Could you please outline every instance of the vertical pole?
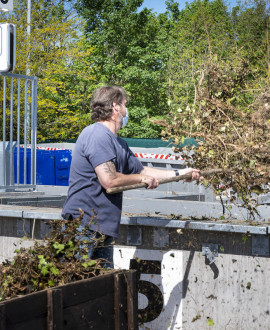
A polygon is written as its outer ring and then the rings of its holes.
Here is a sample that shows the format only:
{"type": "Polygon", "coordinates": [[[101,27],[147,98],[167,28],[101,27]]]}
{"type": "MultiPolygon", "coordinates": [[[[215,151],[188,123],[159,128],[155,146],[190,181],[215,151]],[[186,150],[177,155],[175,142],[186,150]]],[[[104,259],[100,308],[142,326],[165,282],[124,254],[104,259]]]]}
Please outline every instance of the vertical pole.
{"type": "Polygon", "coordinates": [[[34,102],[34,119],[33,136],[34,154],[34,166],[33,164],[34,172],[34,179],[33,184],[36,185],[36,166],[37,154],[36,156],[37,150],[36,146],[37,144],[37,78],[35,78],[34,81],[34,92],[33,96],[34,102]]]}
{"type": "Polygon", "coordinates": [[[3,169],[3,185],[6,186],[6,78],[4,75],[3,80],[3,165],[2,163],[3,169]]]}
{"type": "Polygon", "coordinates": [[[27,87],[28,85],[28,81],[29,80],[25,79],[25,97],[24,114],[24,184],[28,183],[27,182],[26,180],[27,172],[27,131],[28,133],[27,123],[28,101],[28,97],[27,93],[28,89],[27,87]]]}
{"type": "Polygon", "coordinates": [[[30,126],[31,132],[31,139],[30,137],[31,145],[31,180],[30,184],[32,185],[34,182],[34,177],[33,173],[34,169],[34,149],[33,140],[34,134],[33,130],[34,122],[34,102],[33,98],[34,90],[34,85],[32,80],[31,83],[31,118],[31,128],[30,126]]]}
{"type": "MultiPolygon", "coordinates": [[[[26,75],[29,76],[30,76],[30,55],[31,43],[30,39],[31,35],[31,0],[27,0],[27,28],[28,46],[27,56],[26,71],[26,75]]],[[[26,132],[27,136],[27,141],[29,144],[30,133],[31,135],[30,128],[30,118],[31,106],[28,102],[26,111],[27,115],[27,120],[28,128],[26,132]]],[[[30,86],[30,81],[27,81],[27,85],[29,83],[30,86]]]]}
{"type": "Polygon", "coordinates": [[[31,112],[31,184],[34,185],[36,184],[36,79],[32,81],[32,92],[31,99],[32,97],[31,112]]]}
{"type": "Polygon", "coordinates": [[[26,75],[30,75],[30,45],[31,27],[31,0],[27,0],[27,28],[28,44],[27,61],[27,66],[26,75]]]}
{"type": "Polygon", "coordinates": [[[63,330],[64,326],[63,325],[63,302],[62,291],[59,289],[50,289],[48,290],[47,291],[47,325],[46,329],[49,330],[63,330]]]}
{"type": "Polygon", "coordinates": [[[18,99],[17,116],[17,183],[19,186],[20,180],[20,78],[18,78],[18,99]]]}
{"type": "Polygon", "coordinates": [[[14,164],[13,145],[13,77],[11,77],[11,81],[10,88],[11,88],[10,95],[10,160],[9,165],[10,168],[9,183],[11,186],[14,185],[14,164]]]}
{"type": "Polygon", "coordinates": [[[127,290],[127,304],[128,330],[134,330],[138,329],[138,291],[137,286],[136,271],[130,271],[125,273],[126,278],[127,290]]]}

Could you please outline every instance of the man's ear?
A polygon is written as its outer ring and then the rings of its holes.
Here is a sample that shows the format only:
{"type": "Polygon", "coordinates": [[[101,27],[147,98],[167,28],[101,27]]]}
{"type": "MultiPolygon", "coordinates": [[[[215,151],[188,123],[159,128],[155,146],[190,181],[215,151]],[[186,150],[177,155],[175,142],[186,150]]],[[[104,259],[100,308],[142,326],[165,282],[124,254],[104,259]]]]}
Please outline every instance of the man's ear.
{"type": "Polygon", "coordinates": [[[113,103],[112,110],[116,111],[116,112],[120,111],[118,109],[118,104],[114,102],[113,103]]]}

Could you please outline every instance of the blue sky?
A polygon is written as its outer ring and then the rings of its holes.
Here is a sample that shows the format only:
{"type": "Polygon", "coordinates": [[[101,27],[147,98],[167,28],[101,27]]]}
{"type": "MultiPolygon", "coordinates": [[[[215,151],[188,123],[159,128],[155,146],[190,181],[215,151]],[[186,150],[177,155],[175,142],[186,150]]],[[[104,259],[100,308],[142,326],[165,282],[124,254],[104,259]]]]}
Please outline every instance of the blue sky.
{"type": "MultiPolygon", "coordinates": [[[[165,0],[144,0],[144,2],[142,6],[142,8],[146,7],[149,9],[153,9],[153,11],[158,13],[162,13],[166,11],[166,7],[165,0]]],[[[177,0],[175,1],[179,3],[179,6],[180,10],[184,8],[187,1],[188,2],[190,1],[186,0],[177,0]]],[[[237,0],[228,0],[226,1],[229,8],[236,5],[237,0]]]]}

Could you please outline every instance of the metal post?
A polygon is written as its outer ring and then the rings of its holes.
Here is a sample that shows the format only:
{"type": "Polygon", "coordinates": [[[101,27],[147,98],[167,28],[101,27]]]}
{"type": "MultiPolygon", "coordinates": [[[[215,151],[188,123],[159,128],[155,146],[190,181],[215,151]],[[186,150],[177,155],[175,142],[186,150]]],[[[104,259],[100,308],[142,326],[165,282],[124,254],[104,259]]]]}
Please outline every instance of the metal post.
{"type": "Polygon", "coordinates": [[[4,77],[3,82],[3,165],[3,184],[5,187],[6,183],[6,77],[4,77]]]}
{"type": "Polygon", "coordinates": [[[31,0],[28,0],[27,3],[27,27],[28,45],[27,63],[27,66],[26,75],[30,75],[30,66],[29,68],[30,60],[30,45],[31,27],[31,0]]]}
{"type": "MultiPolygon", "coordinates": [[[[30,55],[31,43],[30,39],[31,35],[31,0],[27,0],[27,27],[28,45],[27,59],[26,68],[26,75],[29,76],[30,76],[30,55]]],[[[29,138],[31,133],[30,130],[30,119],[31,107],[30,103],[27,103],[27,107],[26,111],[27,115],[27,132],[27,143],[29,143],[29,138]]],[[[27,84],[29,83],[30,86],[30,81],[27,81],[26,79],[27,84]]]]}
{"type": "Polygon", "coordinates": [[[36,105],[37,107],[36,102],[37,84],[37,80],[36,79],[32,81],[32,95],[31,114],[31,184],[36,184],[36,105]]]}
{"type": "Polygon", "coordinates": [[[26,180],[27,174],[27,136],[28,132],[27,123],[28,102],[27,98],[28,98],[27,90],[28,82],[26,78],[25,83],[25,98],[24,115],[24,184],[28,183],[27,182],[26,180]]]}
{"type": "Polygon", "coordinates": [[[19,186],[20,180],[20,77],[18,80],[18,99],[17,116],[17,183],[19,186]]]}
{"type": "Polygon", "coordinates": [[[9,163],[10,167],[9,184],[12,185],[14,184],[14,170],[13,172],[14,164],[13,145],[13,77],[11,77],[10,83],[10,87],[11,91],[10,92],[10,156],[9,163]]]}
{"type": "Polygon", "coordinates": [[[34,112],[33,117],[34,117],[33,136],[34,154],[34,161],[33,168],[34,177],[33,184],[36,185],[36,165],[37,155],[36,157],[37,151],[37,113],[37,78],[35,78],[34,81],[34,92],[32,96],[32,97],[34,100],[34,112]]]}

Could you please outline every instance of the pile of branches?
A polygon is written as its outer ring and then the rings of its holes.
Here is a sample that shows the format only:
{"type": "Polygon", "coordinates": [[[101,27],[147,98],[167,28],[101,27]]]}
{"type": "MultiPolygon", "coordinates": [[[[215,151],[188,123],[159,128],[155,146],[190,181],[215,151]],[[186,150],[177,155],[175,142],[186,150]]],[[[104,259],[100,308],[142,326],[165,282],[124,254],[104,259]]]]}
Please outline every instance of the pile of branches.
{"type": "Polygon", "coordinates": [[[165,137],[172,139],[179,145],[175,148],[175,152],[181,152],[187,163],[195,168],[206,169],[220,168],[230,170],[221,176],[214,176],[205,184],[211,184],[218,194],[230,188],[232,201],[239,197],[245,206],[253,209],[256,205],[256,195],[269,191],[270,173],[270,90],[269,86],[259,92],[246,107],[240,104],[238,96],[245,92],[247,82],[251,74],[248,64],[244,60],[238,68],[210,61],[200,73],[195,91],[195,102],[184,111],[173,112],[163,132],[165,137]],[[198,143],[197,147],[182,147],[181,142],[186,137],[195,138],[198,143]],[[196,151],[190,158],[190,150],[196,151]]]}
{"type": "MultiPolygon", "coordinates": [[[[5,261],[0,267],[0,300],[3,300],[57,286],[98,275],[107,271],[102,266],[103,259],[92,260],[88,258],[88,248],[85,240],[91,241],[88,225],[81,231],[77,230],[81,222],[81,217],[72,221],[54,221],[50,222],[51,230],[47,238],[41,241],[36,241],[33,247],[26,249],[22,248],[16,251],[16,255],[13,261],[5,261]]],[[[101,236],[99,239],[95,239],[95,244],[101,244],[105,237],[101,236]]]]}

